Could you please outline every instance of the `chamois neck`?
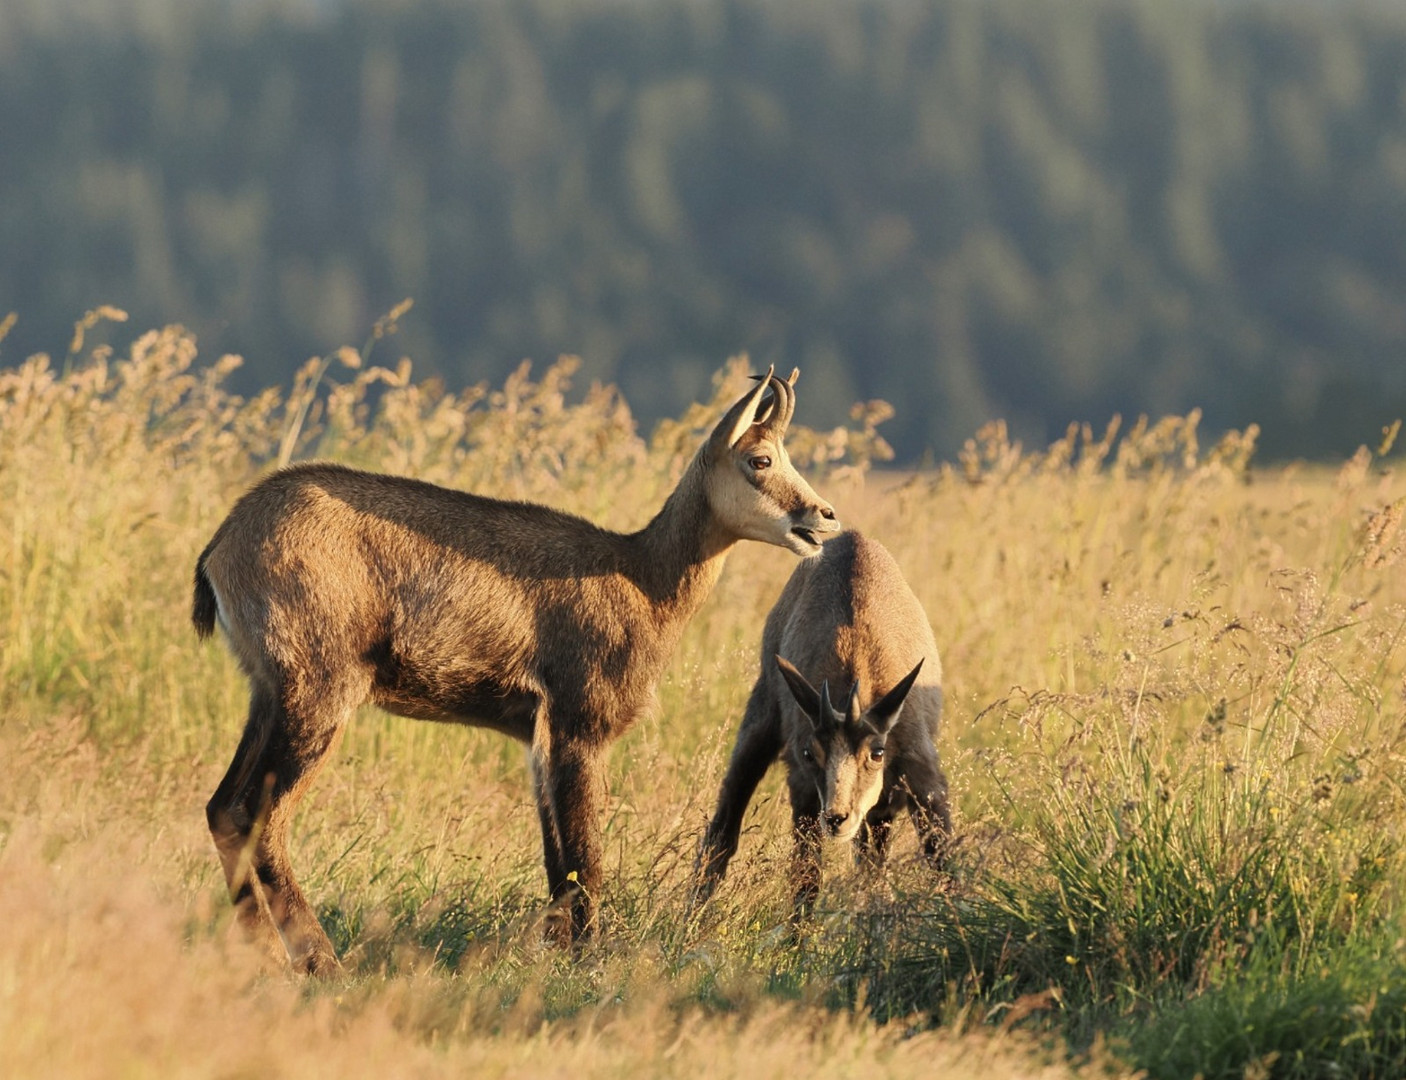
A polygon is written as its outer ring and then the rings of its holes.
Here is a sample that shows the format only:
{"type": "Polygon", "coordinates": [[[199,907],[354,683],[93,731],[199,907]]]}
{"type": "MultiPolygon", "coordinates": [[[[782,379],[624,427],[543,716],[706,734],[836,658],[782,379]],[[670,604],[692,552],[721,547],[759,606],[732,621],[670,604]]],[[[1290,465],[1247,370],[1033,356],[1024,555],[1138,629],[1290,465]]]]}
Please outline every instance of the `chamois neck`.
{"type": "Polygon", "coordinates": [[[657,605],[670,609],[680,618],[687,619],[701,606],[720,575],[727,553],[738,539],[718,522],[708,502],[706,475],[705,447],[694,457],[677,486],[655,517],[632,538],[640,547],[641,563],[639,584],[657,605]]]}

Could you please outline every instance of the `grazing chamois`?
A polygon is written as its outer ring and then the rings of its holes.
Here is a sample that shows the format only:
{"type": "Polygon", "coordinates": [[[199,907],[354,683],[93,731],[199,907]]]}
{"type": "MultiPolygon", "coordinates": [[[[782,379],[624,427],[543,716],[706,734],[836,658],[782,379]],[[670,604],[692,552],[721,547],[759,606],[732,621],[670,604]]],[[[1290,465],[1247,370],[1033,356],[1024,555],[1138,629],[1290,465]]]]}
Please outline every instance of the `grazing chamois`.
{"type": "Polygon", "coordinates": [[[737,850],[744,811],[762,777],[777,757],[785,757],[793,823],[792,888],[796,918],[811,908],[819,888],[822,837],[852,840],[865,864],[876,869],[883,863],[895,813],[907,807],[929,863],[941,867],[951,829],[946,782],[935,745],[943,702],[940,661],[927,617],[890,554],[878,543],[850,530],[826,544],[822,555],[797,567],[765,622],[761,669],[750,695],[712,820],[701,843],[696,870],[695,903],[710,896],[737,850]],[[843,714],[831,704],[829,686],[850,687],[843,714]]]}
{"type": "Polygon", "coordinates": [[[269,950],[302,971],[322,974],[340,968],[334,949],[294,878],[286,847],[290,818],[354,708],[368,700],[399,716],[486,726],[527,743],[557,937],[574,940],[594,931],[600,886],[606,746],[653,704],[655,685],[685,626],[710,592],[735,541],[762,540],[809,558],[821,552],[821,536],[839,530],[835,513],[793,469],[782,441],[796,406],[793,385],[769,373],[720,420],[657,515],[639,532],[623,535],[545,506],[486,498],[413,480],[318,463],[295,465],[266,477],[241,498],[200,555],[195,568],[193,623],[202,639],[219,623],[252,688],[248,719],[231,764],[207,806],[207,818],[240,919],[269,950]]]}

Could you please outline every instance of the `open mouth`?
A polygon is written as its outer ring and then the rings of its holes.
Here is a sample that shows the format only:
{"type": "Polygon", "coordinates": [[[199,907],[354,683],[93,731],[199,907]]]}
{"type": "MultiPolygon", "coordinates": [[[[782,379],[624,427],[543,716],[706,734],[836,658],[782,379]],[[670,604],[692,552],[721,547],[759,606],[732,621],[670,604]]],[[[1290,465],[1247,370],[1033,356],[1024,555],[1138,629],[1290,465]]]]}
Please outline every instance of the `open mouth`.
{"type": "Polygon", "coordinates": [[[817,548],[821,547],[821,543],[816,538],[814,530],[799,526],[794,526],[791,531],[792,534],[800,538],[803,542],[812,547],[817,548]]]}

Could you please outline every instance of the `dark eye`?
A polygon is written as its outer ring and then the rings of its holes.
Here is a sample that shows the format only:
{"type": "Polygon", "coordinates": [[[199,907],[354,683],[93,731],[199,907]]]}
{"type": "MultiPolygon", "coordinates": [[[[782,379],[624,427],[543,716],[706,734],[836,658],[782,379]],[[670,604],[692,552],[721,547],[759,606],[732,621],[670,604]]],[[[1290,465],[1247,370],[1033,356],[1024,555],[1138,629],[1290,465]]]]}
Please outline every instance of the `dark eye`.
{"type": "Polygon", "coordinates": [[[751,458],[749,463],[753,470],[759,472],[771,467],[772,459],[768,456],[763,455],[759,455],[751,458]]]}
{"type": "Polygon", "coordinates": [[[801,757],[807,761],[812,760],[813,756],[811,749],[807,747],[801,750],[801,757]]]}
{"type": "Polygon", "coordinates": [[[871,749],[871,760],[880,761],[884,758],[884,748],[880,746],[881,747],[875,747],[871,749]]]}

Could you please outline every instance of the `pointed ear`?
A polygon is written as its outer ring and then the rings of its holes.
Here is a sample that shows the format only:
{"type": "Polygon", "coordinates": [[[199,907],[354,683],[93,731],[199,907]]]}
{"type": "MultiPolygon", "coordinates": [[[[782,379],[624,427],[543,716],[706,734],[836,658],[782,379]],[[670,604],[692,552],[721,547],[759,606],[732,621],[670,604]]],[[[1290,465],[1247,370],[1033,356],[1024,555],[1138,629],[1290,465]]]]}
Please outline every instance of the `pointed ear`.
{"type": "Polygon", "coordinates": [[[794,699],[805,714],[815,723],[819,723],[821,712],[821,697],[795,666],[777,654],[775,661],[794,699]]]}
{"type": "Polygon", "coordinates": [[[923,665],[921,658],[914,669],[869,710],[869,720],[879,733],[886,735],[891,731],[898,718],[901,709],[923,665]]]}
{"type": "Polygon", "coordinates": [[[735,445],[751,425],[755,423],[759,402],[773,379],[774,366],[769,368],[767,375],[759,380],[757,387],[734,404],[719,422],[710,437],[710,446],[716,449],[727,449],[735,445]]]}

